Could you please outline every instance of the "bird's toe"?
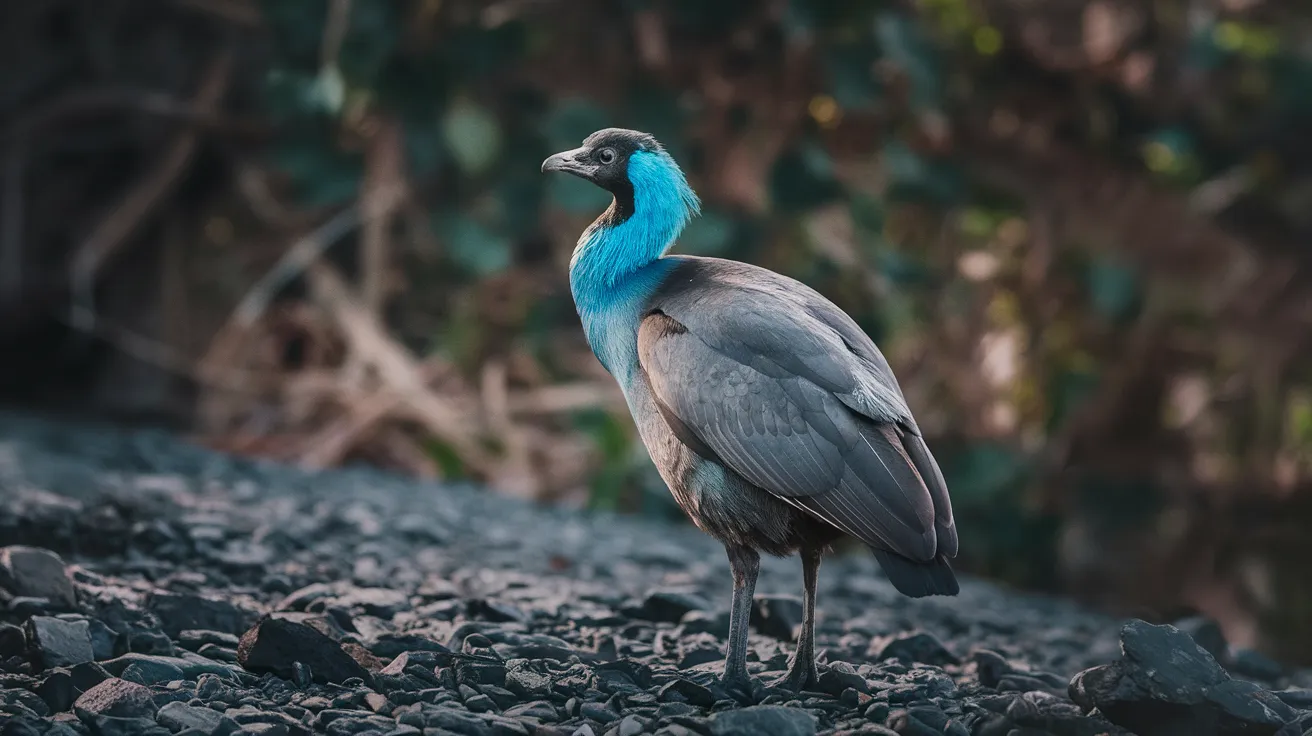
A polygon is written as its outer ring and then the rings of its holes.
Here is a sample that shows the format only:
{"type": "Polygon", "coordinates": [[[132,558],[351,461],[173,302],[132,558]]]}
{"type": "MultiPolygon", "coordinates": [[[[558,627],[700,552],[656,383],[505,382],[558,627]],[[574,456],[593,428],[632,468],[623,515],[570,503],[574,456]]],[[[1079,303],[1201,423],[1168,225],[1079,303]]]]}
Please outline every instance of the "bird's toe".
{"type": "Polygon", "coordinates": [[[784,689],[794,692],[800,692],[804,690],[812,690],[817,686],[819,678],[817,669],[814,661],[807,663],[799,663],[795,661],[784,676],[769,683],[772,688],[784,689]]]}

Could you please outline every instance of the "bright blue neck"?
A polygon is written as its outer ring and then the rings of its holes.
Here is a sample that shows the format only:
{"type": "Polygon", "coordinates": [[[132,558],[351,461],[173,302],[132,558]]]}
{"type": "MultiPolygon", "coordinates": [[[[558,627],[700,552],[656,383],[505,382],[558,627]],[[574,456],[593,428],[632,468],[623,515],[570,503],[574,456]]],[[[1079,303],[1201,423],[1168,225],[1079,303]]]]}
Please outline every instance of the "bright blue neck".
{"type": "Polygon", "coordinates": [[[573,254],[570,269],[571,291],[590,343],[597,356],[623,386],[636,361],[636,332],[640,309],[668,271],[662,258],[691,217],[700,211],[699,200],[675,162],[664,152],[636,152],[629,157],[628,177],[633,189],[632,212],[622,222],[614,223],[622,209],[618,201],[583,233],[573,254]]]}

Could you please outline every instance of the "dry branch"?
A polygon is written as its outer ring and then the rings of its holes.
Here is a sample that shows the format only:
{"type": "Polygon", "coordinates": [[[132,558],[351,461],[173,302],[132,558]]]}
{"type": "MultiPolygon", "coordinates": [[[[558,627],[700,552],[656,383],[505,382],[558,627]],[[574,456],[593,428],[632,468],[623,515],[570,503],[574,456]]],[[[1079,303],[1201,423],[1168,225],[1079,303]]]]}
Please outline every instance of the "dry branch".
{"type": "Polygon", "coordinates": [[[410,352],[390,337],[375,315],[368,311],[336,272],[326,264],[315,264],[307,272],[314,300],[327,312],[340,329],[350,349],[352,358],[373,369],[375,376],[386,389],[402,395],[404,411],[439,439],[449,444],[466,464],[485,477],[492,475],[495,467],[494,459],[477,441],[477,427],[471,427],[467,418],[428,388],[418,364],[410,352]]]}
{"type": "MultiPolygon", "coordinates": [[[[153,169],[130,190],[111,210],[79,248],[74,256],[70,275],[75,303],[74,321],[90,328],[94,323],[93,299],[94,283],[102,265],[113,256],[165,198],[185,173],[199,142],[199,131],[194,127],[190,127],[177,136],[153,169]]],[[[211,114],[221,100],[228,86],[232,63],[231,52],[225,49],[219,53],[209,66],[192,103],[192,110],[198,115],[211,114]]]]}

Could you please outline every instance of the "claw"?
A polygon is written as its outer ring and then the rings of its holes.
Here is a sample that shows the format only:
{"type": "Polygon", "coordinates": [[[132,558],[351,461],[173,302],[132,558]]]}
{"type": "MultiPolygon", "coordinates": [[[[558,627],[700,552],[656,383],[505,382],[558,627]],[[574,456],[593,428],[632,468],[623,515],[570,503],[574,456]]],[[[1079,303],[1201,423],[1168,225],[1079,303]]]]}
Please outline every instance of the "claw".
{"type": "Polygon", "coordinates": [[[770,683],[770,687],[784,689],[794,692],[800,692],[804,690],[813,690],[818,684],[818,671],[813,661],[808,664],[801,664],[794,662],[784,676],[770,683]]]}

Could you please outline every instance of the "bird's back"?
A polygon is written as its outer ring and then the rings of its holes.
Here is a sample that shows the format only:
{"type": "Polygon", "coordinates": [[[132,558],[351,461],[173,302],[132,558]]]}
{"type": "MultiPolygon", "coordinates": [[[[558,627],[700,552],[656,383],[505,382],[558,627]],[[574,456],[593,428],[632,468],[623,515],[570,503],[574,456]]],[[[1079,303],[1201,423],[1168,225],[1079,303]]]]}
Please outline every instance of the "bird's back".
{"type": "MultiPolygon", "coordinates": [[[[668,273],[646,301],[637,336],[639,373],[629,391],[631,407],[654,459],[690,516],[751,516],[750,524],[771,524],[763,515],[810,534],[846,533],[871,545],[896,586],[910,595],[955,592],[956,585],[946,561],[957,553],[957,535],[944,479],[922,439],[888,363],[868,336],[837,306],[800,282],[756,266],[714,258],[671,257],[668,273]]],[[[789,535],[776,528],[765,530],[764,537],[789,535]]]]}

